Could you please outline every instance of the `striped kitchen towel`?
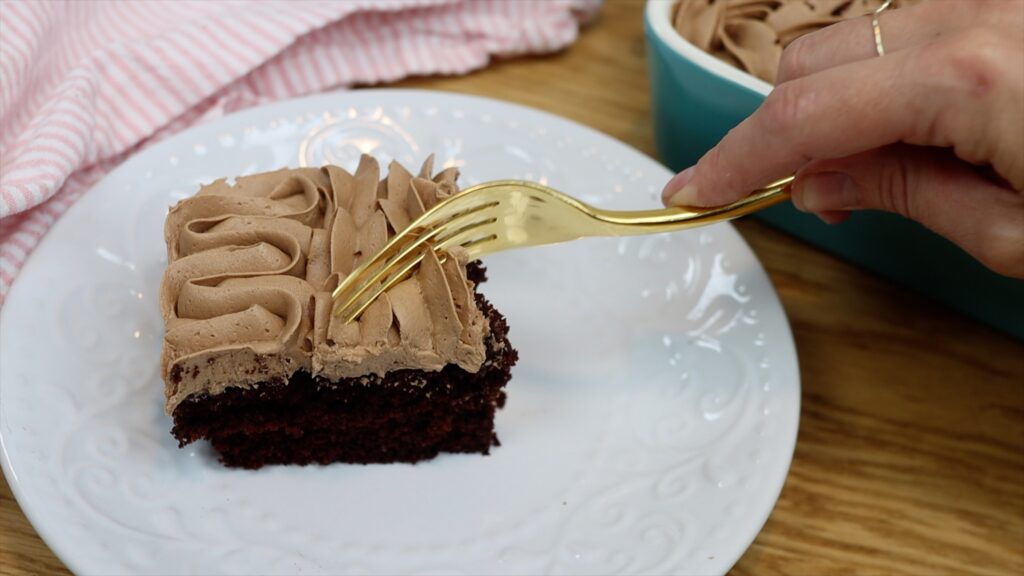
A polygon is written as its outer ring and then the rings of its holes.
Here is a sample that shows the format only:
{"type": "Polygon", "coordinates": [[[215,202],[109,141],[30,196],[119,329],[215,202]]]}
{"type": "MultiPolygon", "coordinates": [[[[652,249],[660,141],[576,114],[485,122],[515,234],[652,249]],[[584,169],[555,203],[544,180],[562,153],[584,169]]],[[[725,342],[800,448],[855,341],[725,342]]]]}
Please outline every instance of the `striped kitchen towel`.
{"type": "Polygon", "coordinates": [[[104,174],[146,145],[196,123],[260,103],[312,93],[331,88],[391,81],[410,75],[459,74],[486,66],[491,57],[556,51],[575,41],[580,24],[596,14],[600,0],[490,0],[184,1],[91,1],[41,2],[22,0],[0,0],[0,305],[22,265],[51,225],[104,174]]]}

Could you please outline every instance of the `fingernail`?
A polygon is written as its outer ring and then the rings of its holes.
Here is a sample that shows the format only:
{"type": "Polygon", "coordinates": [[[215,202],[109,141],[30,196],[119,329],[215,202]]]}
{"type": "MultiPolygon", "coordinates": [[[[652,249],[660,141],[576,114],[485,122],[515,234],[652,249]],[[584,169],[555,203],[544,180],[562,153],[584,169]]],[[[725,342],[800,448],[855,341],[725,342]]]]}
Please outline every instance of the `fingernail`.
{"type": "Polygon", "coordinates": [[[696,189],[689,184],[695,172],[695,167],[689,167],[672,178],[666,185],[662,193],[663,203],[669,206],[680,206],[692,204],[696,198],[696,189]]]}
{"type": "Polygon", "coordinates": [[[807,176],[799,180],[794,198],[797,208],[806,212],[841,211],[859,207],[859,194],[854,182],[845,174],[833,172],[824,172],[807,176]]]}
{"type": "Polygon", "coordinates": [[[824,212],[816,213],[815,215],[826,224],[833,225],[841,223],[848,219],[851,213],[847,211],[826,211],[824,212]]]}

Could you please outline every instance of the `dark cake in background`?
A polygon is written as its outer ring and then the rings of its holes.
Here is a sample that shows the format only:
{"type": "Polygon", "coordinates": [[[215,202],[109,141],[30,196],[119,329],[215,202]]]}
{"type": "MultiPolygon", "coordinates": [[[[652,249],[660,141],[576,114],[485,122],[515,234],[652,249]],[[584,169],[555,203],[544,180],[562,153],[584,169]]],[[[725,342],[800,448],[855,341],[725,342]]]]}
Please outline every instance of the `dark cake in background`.
{"type": "Polygon", "coordinates": [[[182,445],[208,438],[226,465],[253,468],[272,463],[415,462],[445,452],[487,452],[497,441],[492,424],[517,354],[508,342],[506,321],[477,290],[485,271],[456,250],[443,263],[431,254],[411,277],[390,289],[350,325],[331,315],[331,293],[340,280],[423,212],[457,191],[455,169],[446,169],[431,178],[431,159],[415,176],[394,162],[382,181],[377,161],[364,155],[354,175],[334,166],[285,170],[238,178],[234,185],[220,179],[172,208],[165,226],[169,262],[161,290],[161,308],[166,328],[162,365],[168,414],[175,420],[172,432],[182,445]]]}

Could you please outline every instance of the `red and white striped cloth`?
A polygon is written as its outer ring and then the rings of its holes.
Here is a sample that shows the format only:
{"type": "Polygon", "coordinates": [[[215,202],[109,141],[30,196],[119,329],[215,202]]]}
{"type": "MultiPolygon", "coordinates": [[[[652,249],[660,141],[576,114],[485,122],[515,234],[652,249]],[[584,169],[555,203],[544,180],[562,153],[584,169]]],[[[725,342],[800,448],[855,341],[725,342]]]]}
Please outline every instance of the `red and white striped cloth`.
{"type": "Polygon", "coordinates": [[[355,0],[291,2],[277,1],[91,1],[45,2],[0,0],[0,305],[19,270],[51,225],[85,192],[106,173],[142,147],[193,124],[250,106],[338,87],[392,81],[409,75],[460,74],[485,66],[491,57],[556,51],[575,41],[580,24],[594,15],[601,0],[355,0]]]}

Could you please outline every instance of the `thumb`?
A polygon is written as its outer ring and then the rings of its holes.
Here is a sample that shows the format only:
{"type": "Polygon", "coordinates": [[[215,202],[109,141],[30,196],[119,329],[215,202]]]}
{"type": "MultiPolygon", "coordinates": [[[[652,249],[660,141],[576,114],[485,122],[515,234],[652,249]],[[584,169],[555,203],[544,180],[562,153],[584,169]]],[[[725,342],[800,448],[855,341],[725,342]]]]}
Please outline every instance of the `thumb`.
{"type": "Polygon", "coordinates": [[[897,213],[915,220],[955,243],[994,271],[1010,276],[1024,277],[1024,193],[990,180],[947,150],[903,145],[895,145],[847,157],[813,162],[799,172],[793,187],[793,200],[798,209],[809,212],[833,214],[837,211],[876,209],[897,213]]]}

